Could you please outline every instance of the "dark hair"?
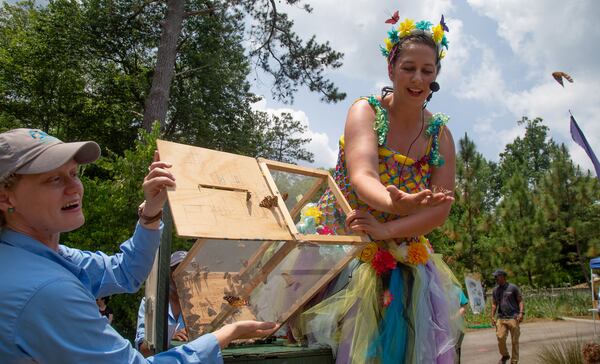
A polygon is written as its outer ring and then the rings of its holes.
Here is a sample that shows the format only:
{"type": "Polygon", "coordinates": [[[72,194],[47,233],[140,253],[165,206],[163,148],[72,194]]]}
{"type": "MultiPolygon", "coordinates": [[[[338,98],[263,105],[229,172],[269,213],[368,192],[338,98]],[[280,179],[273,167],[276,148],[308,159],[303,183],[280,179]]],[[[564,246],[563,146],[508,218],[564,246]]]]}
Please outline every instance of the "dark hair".
{"type": "Polygon", "coordinates": [[[400,55],[407,45],[412,44],[422,44],[428,46],[433,49],[436,55],[436,62],[435,60],[437,74],[441,69],[440,49],[439,48],[433,39],[430,33],[420,30],[415,30],[410,34],[400,39],[393,47],[390,51],[388,58],[388,64],[392,67],[400,55]]]}

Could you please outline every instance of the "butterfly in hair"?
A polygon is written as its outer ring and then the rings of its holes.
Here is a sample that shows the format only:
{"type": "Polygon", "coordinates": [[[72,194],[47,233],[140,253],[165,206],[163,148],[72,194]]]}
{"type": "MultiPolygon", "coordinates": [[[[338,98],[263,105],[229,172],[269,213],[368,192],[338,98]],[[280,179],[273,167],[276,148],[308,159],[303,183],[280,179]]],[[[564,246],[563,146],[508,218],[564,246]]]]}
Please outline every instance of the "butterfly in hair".
{"type": "Polygon", "coordinates": [[[247,306],[249,305],[249,301],[246,299],[242,298],[238,296],[227,295],[222,298],[231,306],[237,308],[247,306]]]}
{"type": "Polygon", "coordinates": [[[278,205],[278,200],[277,196],[276,196],[270,195],[272,196],[267,196],[263,198],[263,199],[259,204],[260,207],[268,208],[277,207],[278,205]]]}
{"type": "Polygon", "coordinates": [[[441,26],[444,31],[449,32],[449,28],[448,28],[444,18],[444,17],[443,13],[441,17],[440,24],[441,26]]]}
{"type": "Polygon", "coordinates": [[[388,24],[394,24],[398,22],[399,20],[399,11],[395,11],[392,16],[392,17],[386,20],[385,23],[388,24]]]}

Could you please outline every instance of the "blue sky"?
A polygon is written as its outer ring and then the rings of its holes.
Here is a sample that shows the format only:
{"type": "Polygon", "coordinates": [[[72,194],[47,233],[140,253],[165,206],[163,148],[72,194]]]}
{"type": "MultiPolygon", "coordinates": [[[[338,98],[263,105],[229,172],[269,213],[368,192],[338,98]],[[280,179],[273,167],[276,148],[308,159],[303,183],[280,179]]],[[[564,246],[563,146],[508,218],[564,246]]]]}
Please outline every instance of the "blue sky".
{"type": "Polygon", "coordinates": [[[435,0],[413,1],[319,0],[310,2],[315,11],[309,15],[296,8],[285,9],[294,20],[297,32],[306,39],[313,34],[321,41],[329,41],[335,49],[345,53],[344,66],[328,74],[349,97],[338,105],[319,102],[319,95],[300,90],[293,105],[279,103],[270,97],[270,79],[264,75],[254,82],[254,92],[265,97],[255,108],[275,113],[283,111],[290,112],[308,125],[313,140],[308,148],[315,153],[315,167],[334,167],[337,151],[337,140],[342,133],[348,107],[358,97],[378,92],[382,86],[388,84],[385,60],[377,50],[391,26],[383,23],[395,10],[399,10],[400,17],[437,22],[443,12],[450,29],[448,36],[450,47],[438,80],[442,88],[432,99],[428,110],[447,113],[451,118],[450,126],[456,142],[466,133],[474,140],[480,152],[488,159],[497,161],[506,144],[525,131],[515,122],[523,116],[531,118],[542,117],[550,130],[550,136],[557,141],[566,143],[574,160],[584,168],[592,168],[591,163],[581,148],[572,142],[569,133],[569,108],[573,113],[596,153],[600,153],[600,48],[596,45],[600,37],[600,28],[597,24],[600,13],[600,2],[592,0],[561,1],[557,0],[435,0]],[[568,72],[576,81],[561,88],[550,74],[558,70],[568,72]]]}

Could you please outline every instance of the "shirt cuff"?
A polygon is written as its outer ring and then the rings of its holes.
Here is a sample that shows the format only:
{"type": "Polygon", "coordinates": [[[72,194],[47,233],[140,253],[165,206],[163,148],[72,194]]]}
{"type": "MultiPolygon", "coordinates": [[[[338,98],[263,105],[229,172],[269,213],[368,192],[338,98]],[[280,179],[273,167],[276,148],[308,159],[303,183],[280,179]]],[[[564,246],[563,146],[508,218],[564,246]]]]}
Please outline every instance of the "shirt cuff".
{"type": "Polygon", "coordinates": [[[221,349],[217,339],[215,335],[211,333],[202,336],[192,341],[186,345],[194,350],[197,354],[200,363],[216,363],[223,364],[223,359],[221,349]]]}
{"type": "Polygon", "coordinates": [[[157,229],[150,229],[141,224],[139,220],[138,219],[136,226],[136,232],[139,228],[140,229],[147,232],[154,233],[158,232],[162,232],[163,228],[164,228],[164,224],[162,220],[160,221],[159,228],[157,229]]]}

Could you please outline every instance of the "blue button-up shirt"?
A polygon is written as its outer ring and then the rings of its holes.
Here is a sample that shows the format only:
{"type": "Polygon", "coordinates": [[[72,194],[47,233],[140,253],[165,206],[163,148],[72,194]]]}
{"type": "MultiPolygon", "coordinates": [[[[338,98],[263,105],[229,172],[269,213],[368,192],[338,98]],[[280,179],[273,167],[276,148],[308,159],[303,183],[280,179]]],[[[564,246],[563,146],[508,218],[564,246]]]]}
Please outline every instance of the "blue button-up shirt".
{"type": "Polygon", "coordinates": [[[209,334],[191,342],[146,359],[108,324],[108,320],[99,314],[95,298],[120,293],[137,291],[149,274],[160,239],[160,230],[149,230],[138,224],[133,237],[121,245],[121,252],[113,256],[69,248],[61,245],[58,252],[23,234],[7,229],[0,231],[0,363],[149,363],[223,363],[222,356],[216,337],[209,334]]]}
{"type": "MultiPolygon", "coordinates": [[[[136,336],[134,342],[136,348],[139,349],[140,345],[141,345],[145,338],[145,312],[146,302],[145,298],[142,298],[138,311],[137,322],[136,336]]],[[[167,342],[171,343],[173,337],[176,332],[181,329],[185,328],[185,323],[182,314],[179,314],[178,318],[176,319],[173,314],[171,305],[169,303],[168,307],[168,311],[167,322],[168,326],[167,335],[167,342]]]]}

